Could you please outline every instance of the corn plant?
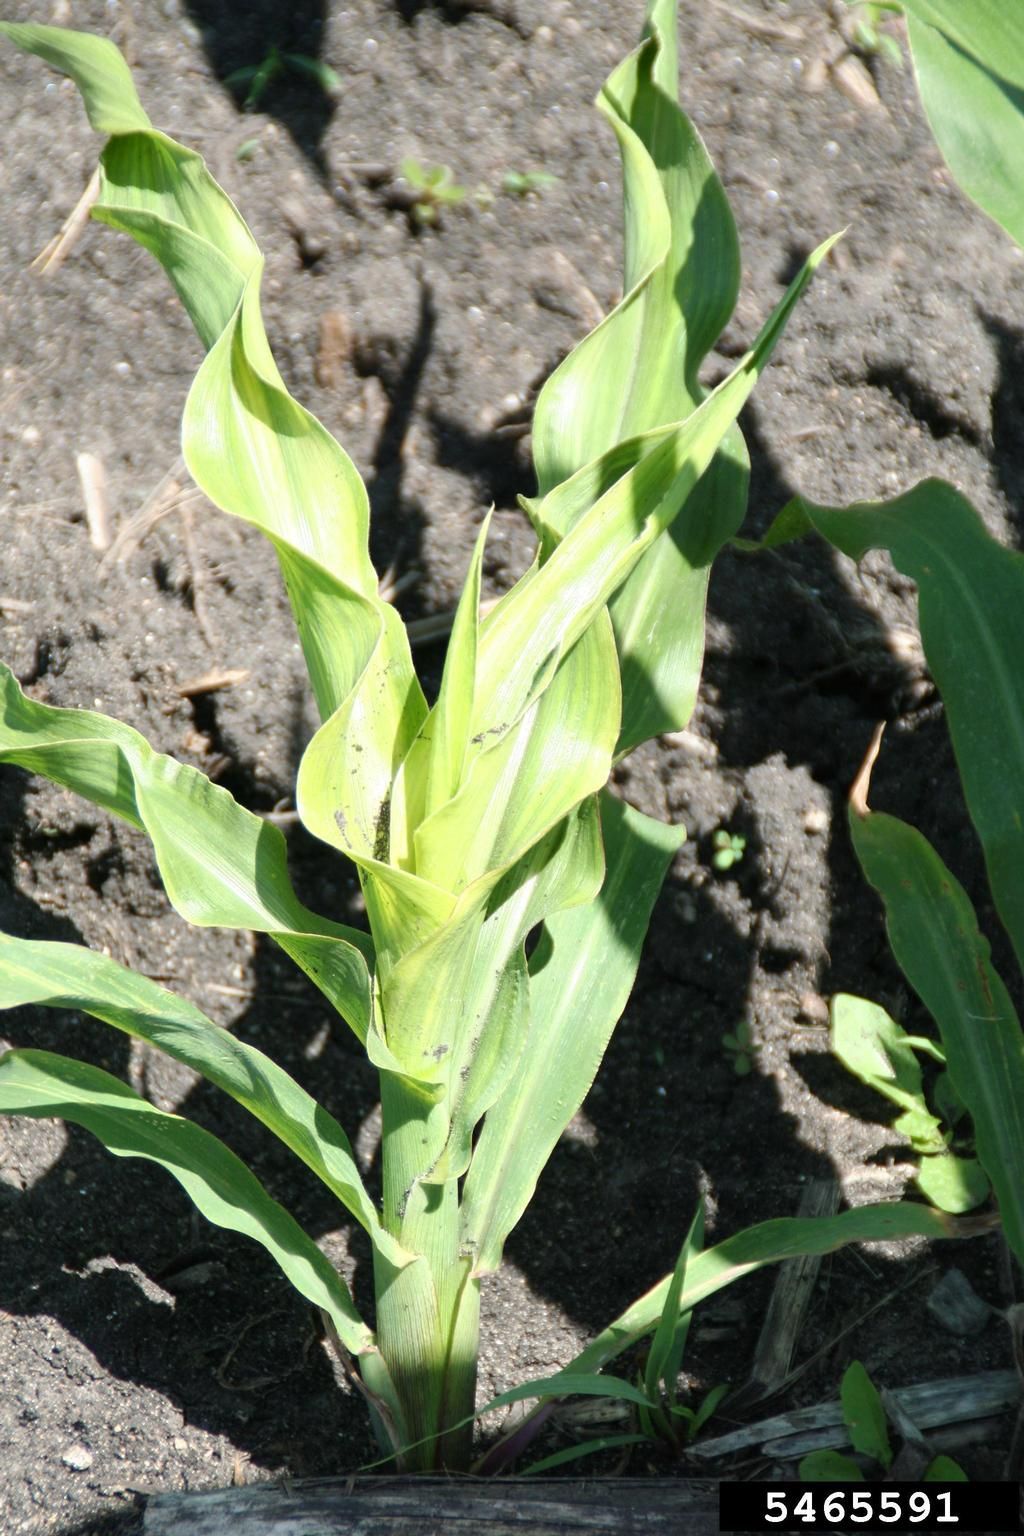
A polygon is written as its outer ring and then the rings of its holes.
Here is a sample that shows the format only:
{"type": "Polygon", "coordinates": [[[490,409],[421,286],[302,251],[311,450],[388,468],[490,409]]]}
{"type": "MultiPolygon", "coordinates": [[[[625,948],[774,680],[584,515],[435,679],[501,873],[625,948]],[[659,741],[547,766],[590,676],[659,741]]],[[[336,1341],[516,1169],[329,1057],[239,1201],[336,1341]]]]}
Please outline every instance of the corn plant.
{"type": "MultiPolygon", "coordinates": [[[[870,810],[868,799],[871,771],[882,738],[879,731],[851,793],[849,825],[855,851],[867,878],[883,900],[893,955],[938,1028],[941,1044],[928,1037],[911,1039],[873,1003],[853,997],[836,998],[832,1005],[833,1036],[850,1068],[905,1108],[901,1127],[922,1157],[919,1186],[949,1210],[966,1209],[984,1198],[986,1175],[998,1202],[1007,1242],[1024,1265],[1024,1035],[1009,990],[995,968],[969,896],[922,834],[897,818],[870,810]],[[911,1046],[937,1055],[946,1064],[945,1109],[947,1122],[970,1112],[979,1168],[972,1158],[957,1158],[920,1095],[920,1077],[911,1046]]],[[[891,500],[829,509],[798,498],[782,511],[763,542],[770,547],[811,528],[856,561],[872,549],[886,549],[898,569],[917,583],[920,630],[926,659],[944,704],[968,812],[983,851],[991,895],[1019,968],[1024,966],[1024,556],[995,541],[966,497],[943,481],[929,480],[891,500]]],[[[1024,247],[1024,11],[990,0],[963,7],[954,0],[901,0],[922,101],[939,146],[962,189],[1024,247]]]]}
{"type": "MultiPolygon", "coordinates": [[[[264,932],[290,956],[350,1026],[381,1076],[383,1199],[370,1199],[342,1126],[269,1058],[215,1025],[188,1001],[86,948],[0,936],[0,1004],[79,1009],[168,1052],[243,1104],[324,1182],[371,1241],[377,1314],[371,1329],[329,1260],[225,1144],[93,1066],[36,1049],[12,1049],[0,1061],[0,1113],[70,1119],[96,1134],[115,1155],[149,1159],[173,1174],[208,1220],[256,1239],[315,1307],[368,1398],[380,1444],[412,1467],[465,1466],[474,1406],[480,1280],[494,1270],[559,1136],[584,1098],[631,987],[651,907],[682,834],[618,802],[605,788],[614,760],[654,734],[685,725],[697,696],[709,562],[743,517],[747,466],[735,419],[827,245],[813,255],[732,375],[705,397],[696,372],[736,303],[739,263],[733,218],[700,139],[678,106],[674,0],[650,0],[643,43],[607,81],[598,104],[617,136],[625,171],[625,298],[553,375],[539,397],[533,431],[538,493],[523,504],[538,534],[536,560],[482,620],[479,605],[486,520],[471,557],[436,703],[427,706],[399,613],[381,597],[368,553],[368,498],[354,465],[326,430],[288,394],[271,354],[260,313],[261,257],[246,224],[197,156],[151,126],[120,53],[104,39],[47,27],[3,23],[7,38],[75,79],[94,129],[107,136],[93,216],[138,240],[164,267],[206,351],[184,407],[183,452],[192,477],[215,506],[260,528],[277,552],[321,721],[299,763],[296,802],[304,827],[359,870],[370,934],[307,909],[291,888],[282,834],[196,770],[157,752],[135,730],[93,711],[41,705],[0,672],[0,760],[46,776],[148,834],[170,903],[189,922],[264,932]]],[[[953,1235],[955,1223],[921,1205],[854,1209],[826,1223],[772,1221],[691,1258],[669,1308],[678,1314],[739,1275],[796,1252],[900,1234],[953,1235]]],[[[615,1320],[554,1382],[526,1384],[514,1396],[547,1399],[575,1390],[663,1320],[671,1277],[615,1320]]]]}
{"type": "MultiPolygon", "coordinates": [[[[1024,556],[995,541],[968,500],[946,483],[931,479],[887,503],[861,503],[845,509],[825,508],[797,499],[781,513],[765,542],[774,545],[800,530],[813,528],[855,560],[874,547],[888,550],[899,570],[917,582],[921,635],[927,662],[943,699],[969,815],[982,846],[993,903],[1009,937],[1018,966],[1024,967],[1024,584],[1024,556]]],[[[992,964],[990,941],[982,934],[969,896],[921,832],[896,817],[871,810],[868,799],[871,769],[881,740],[880,730],[851,793],[849,823],[854,849],[866,876],[883,899],[892,954],[939,1029],[941,1047],[955,1098],[972,1116],[977,1156],[996,1196],[1006,1238],[1019,1261],[1024,1261],[1024,1035],[1007,986],[992,964]]],[[[907,1066],[895,1038],[889,1038],[888,1091],[892,1097],[907,1066]]],[[[846,998],[864,1023],[870,1006],[846,998]]]]}

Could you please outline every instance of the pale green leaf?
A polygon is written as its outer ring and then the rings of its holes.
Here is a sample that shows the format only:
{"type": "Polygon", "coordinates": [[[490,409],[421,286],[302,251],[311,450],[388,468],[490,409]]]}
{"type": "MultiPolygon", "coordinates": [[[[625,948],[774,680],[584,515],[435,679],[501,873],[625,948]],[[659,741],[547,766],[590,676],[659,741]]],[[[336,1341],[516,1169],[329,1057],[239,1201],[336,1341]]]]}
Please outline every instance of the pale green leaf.
{"type": "Polygon", "coordinates": [[[197,1007],[111,959],[78,945],[24,940],[0,933],[0,1010],[28,1004],[83,1011],[166,1052],[232,1096],[264,1124],[320,1178],[398,1268],[408,1259],[381,1227],[377,1210],[365,1189],[346,1135],[335,1119],[274,1061],[208,1019],[197,1007]]]}
{"type": "MultiPolygon", "coordinates": [[[[462,1175],[469,1166],[474,1134],[484,1113],[496,1102],[518,1067],[526,1044],[531,1014],[525,942],[529,934],[552,915],[594,900],[601,886],[605,865],[597,803],[592,796],[513,866],[494,890],[476,940],[464,990],[436,994],[435,1019],[452,1020],[451,1050],[443,1059],[445,1094],[451,1125],[446,1153],[429,1174],[430,1183],[462,1175]]],[[[400,983],[406,1009],[415,1016],[415,989],[406,990],[404,968],[400,983]]],[[[420,975],[430,974],[430,946],[420,960],[420,975]]]]}
{"type": "Polygon", "coordinates": [[[345,798],[328,809],[342,817],[355,850],[371,853],[379,839],[393,778],[426,712],[403,626],[391,606],[380,601],[367,547],[368,507],[365,490],[351,461],[326,430],[288,395],[271,355],[258,306],[262,260],[247,227],[198,156],[149,128],[146,118],[108,121],[112,78],[128,74],[122,62],[112,64],[109,43],[103,69],[93,68],[98,40],[79,33],[61,31],[59,49],[36,29],[22,29],[16,40],[76,77],[91,115],[114,133],[101,158],[101,180],[94,215],[138,239],[164,265],[208,352],[189,394],[182,429],[186,464],[200,488],[222,509],[258,526],[273,542],[281,564],[320,712],[335,719],[335,740],[345,768],[345,798]]]}
{"type": "Polygon", "coordinates": [[[949,1151],[922,1158],[916,1182],[924,1197],[941,1209],[956,1214],[967,1212],[983,1204],[990,1195],[990,1182],[981,1166],[976,1160],[958,1156],[949,1151]]]}
{"type": "MultiPolygon", "coordinates": [[[[684,417],[705,397],[697,377],[699,366],[729,318],[736,301],[740,271],[738,241],[727,200],[697,132],[677,105],[676,18],[671,0],[654,0],[648,11],[647,42],[612,73],[597,102],[618,137],[623,166],[624,198],[625,296],[548,379],[537,400],[532,439],[540,497],[621,442],[684,417]]],[[[658,732],[683,728],[693,709],[703,656],[704,615],[709,561],[741,521],[746,504],[747,460],[742,438],[734,427],[707,473],[665,535],[645,554],[610,606],[625,687],[618,755],[658,732]]],[[[556,528],[538,519],[547,554],[566,526],[556,528]]]]}
{"type": "Polygon", "coordinates": [[[63,28],[23,23],[0,22],[0,32],[21,48],[40,57],[57,69],[73,77],[82,93],[92,127],[103,134],[129,133],[150,128],[150,123],[139,102],[131,74],[121,53],[108,38],[72,33],[63,28]]]}
{"type": "Polygon", "coordinates": [[[649,445],[622,444],[551,491],[538,508],[544,523],[569,529],[547,560],[533,567],[492,610],[481,625],[471,746],[482,753],[495,732],[502,733],[535,701],[539,688],[549,686],[558,666],[672,520],[710,462],[762,371],[799,297],[834,241],[827,241],[813,253],[760,334],[754,348],[686,420],[651,433],[649,445]]]}
{"type": "Polygon", "coordinates": [[[9,669],[0,665],[0,760],[48,777],[149,834],[169,900],[180,914],[195,925],[249,929],[269,933],[321,989],[364,1041],[369,1030],[372,1003],[367,959],[373,950],[366,935],[314,915],[297,900],[288,877],[285,840],[277,827],[240,807],[229,792],[195,769],[154,751],[135,729],[92,711],[56,708],[33,701],[22,692],[9,669]]]}
{"type": "MultiPolygon", "coordinates": [[[[1000,15],[991,30],[990,62],[968,49],[966,39],[975,42],[975,16],[966,21],[964,4],[958,4],[960,26],[948,26],[955,19],[950,6],[921,5],[919,0],[908,1],[908,37],[922,103],[939,148],[961,188],[1020,245],[1024,245],[1024,176],[1020,173],[1024,148],[1024,44],[1021,7],[1013,0],[995,0],[1000,15]],[[942,31],[922,18],[942,10],[942,31]]],[[[980,0],[971,0],[973,13],[980,0]]]]}
{"type": "Polygon", "coordinates": [[[549,916],[530,962],[529,1035],[515,1074],[484,1121],[463,1190],[463,1244],[476,1255],[476,1267],[481,1273],[498,1267],[505,1238],[523,1213],[557,1140],[586,1095],[632,987],[649,918],[667,868],[684,834],[649,818],[605,794],[599,798],[608,873],[594,900],[549,916]]]}
{"type": "Polygon", "coordinates": [[[94,1133],[115,1156],[139,1157],[164,1167],[181,1185],[204,1217],[218,1226],[247,1235],[263,1246],[299,1294],[328,1314],[345,1346],[356,1355],[374,1348],[373,1335],[359,1317],[346,1284],[318,1248],[282,1206],[272,1199],[240,1160],[217,1138],[190,1122],[155,1108],[123,1083],[103,1070],[42,1051],[10,1051],[0,1058],[0,1113],[69,1120],[94,1133]]]}
{"type": "Polygon", "coordinates": [[[414,836],[415,868],[421,876],[457,893],[489,876],[510,868],[577,805],[604,786],[610,773],[620,718],[620,694],[614,645],[607,617],[599,612],[590,628],[577,640],[541,693],[520,713],[478,732],[465,742],[469,763],[460,792],[419,827],[414,836]]]}

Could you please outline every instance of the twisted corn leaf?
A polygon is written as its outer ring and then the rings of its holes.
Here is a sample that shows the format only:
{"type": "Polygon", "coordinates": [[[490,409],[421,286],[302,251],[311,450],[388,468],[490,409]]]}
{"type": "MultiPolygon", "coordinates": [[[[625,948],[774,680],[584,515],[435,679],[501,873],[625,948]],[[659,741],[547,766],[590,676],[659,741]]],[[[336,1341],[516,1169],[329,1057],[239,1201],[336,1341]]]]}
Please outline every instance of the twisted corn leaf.
{"type": "MultiPolygon", "coordinates": [[[[704,397],[697,370],[736,306],[740,271],[738,240],[728,202],[698,134],[678,106],[674,0],[650,0],[645,43],[613,72],[598,97],[598,106],[617,135],[623,164],[625,227],[624,299],[548,379],[537,400],[532,439],[540,497],[524,502],[544,542],[544,557],[567,530],[568,519],[542,503],[550,490],[624,441],[634,441],[638,452],[652,445],[641,435],[687,416],[704,397]]],[[[710,560],[743,519],[749,466],[739,429],[730,428],[702,481],[686,494],[685,510],[639,564],[612,601],[611,610],[624,684],[624,716],[617,750],[620,755],[659,731],[682,728],[693,711],[703,654],[703,620],[710,560]]]]}
{"type": "Polygon", "coordinates": [[[522,1060],[538,1005],[523,946],[529,933],[563,913],[596,900],[605,874],[605,856],[596,798],[591,796],[511,869],[496,888],[488,911],[465,925],[456,925],[441,936],[439,945],[428,944],[403,961],[397,980],[404,1022],[416,1024],[417,1003],[433,1008],[435,1021],[452,1020],[451,1050],[442,1057],[444,1091],[452,1123],[445,1155],[428,1173],[429,1183],[462,1175],[469,1168],[473,1135],[483,1114],[498,1100],[522,1060]],[[436,965],[439,950],[475,931],[462,991],[439,992],[438,983],[451,974],[446,964],[436,965]]]}
{"type": "Polygon", "coordinates": [[[378,1212],[365,1189],[345,1133],[335,1119],[272,1059],[213,1023],[196,1006],[109,958],[78,945],[24,940],[0,933],[0,1010],[28,1004],[83,1011],[166,1052],[229,1094],[264,1124],[310,1168],[354,1216],[397,1269],[410,1259],[381,1228],[378,1212]]]}
{"type": "Polygon", "coordinates": [[[156,1109],[118,1079],[97,1068],[43,1051],[8,1051],[0,1060],[0,1112],[39,1118],[60,1117],[93,1132],[116,1156],[138,1157],[164,1167],[184,1189],[201,1213],[213,1224],[249,1236],[263,1246],[298,1292],[328,1315],[346,1348],[358,1356],[375,1350],[373,1336],[357,1313],[347,1286],[323,1254],[284,1208],[271,1198],[244,1164],[216,1137],[188,1121],[156,1109]]]}
{"type": "Polygon", "coordinates": [[[1024,181],[1020,169],[1024,148],[1024,10],[1013,0],[924,0],[903,0],[907,18],[908,38],[922,103],[939,148],[962,190],[1019,244],[1024,246],[1024,181]]]}
{"type": "Polygon", "coordinates": [[[195,769],[154,751],[136,730],[100,714],[85,710],[56,708],[33,701],[22,692],[9,669],[0,664],[0,760],[42,774],[148,834],[169,899],[180,915],[196,925],[249,929],[268,933],[307,973],[365,1043],[370,1027],[372,1004],[368,964],[373,949],[366,935],[314,915],[298,901],[287,874],[285,841],[279,829],[238,805],[229,792],[195,769]]]}
{"type": "MultiPolygon", "coordinates": [[[[419,829],[426,851],[435,822],[448,836],[439,840],[437,859],[443,860],[445,843],[463,835],[461,861],[474,873],[473,821],[500,829],[482,862],[491,866],[464,890],[460,902],[467,919],[499,880],[564,814],[607,781],[615,734],[609,700],[617,703],[611,639],[604,613],[605,604],[676,515],[687,491],[698,481],[757,378],[802,291],[833,241],[815,251],[766,325],[751,353],[687,420],[653,434],[649,452],[626,451],[631,466],[609,485],[603,461],[585,468],[545,498],[543,506],[572,507],[571,528],[545,563],[535,565],[479,625],[473,703],[463,761],[465,789],[419,829]],[[516,788],[507,802],[498,792],[516,788]]],[[[373,878],[367,883],[367,900],[383,973],[403,950],[408,919],[392,896],[402,879],[416,900],[424,887],[435,901],[441,900],[434,883],[361,861],[373,878]]],[[[332,772],[331,723],[309,745],[300,776],[332,772]]],[[[426,1064],[397,1044],[395,1016],[384,1001],[387,1041],[411,1076],[422,1078],[426,1064]]],[[[322,837],[337,841],[338,834],[324,814],[307,824],[322,837]]],[[[337,794],[318,785],[307,799],[323,807],[337,794]]],[[[619,470],[624,452],[614,448],[608,458],[619,470]]]]}
{"type": "Polygon", "coordinates": [[[196,483],[220,508],[258,526],[274,543],[290,597],[321,715],[338,717],[337,749],[343,760],[344,799],[331,809],[341,816],[354,849],[373,854],[395,773],[426,712],[401,620],[393,608],[380,600],[368,550],[368,505],[364,488],[349,458],[319,422],[289,397],[269,350],[258,304],[262,258],[243,220],[197,156],[153,129],[137,100],[125,61],[111,44],[63,29],[7,24],[1,28],[15,43],[75,77],[94,128],[112,135],[100,159],[100,191],[93,215],[132,235],[162,262],[209,353],[190,390],[183,422],[183,454],[196,483]]]}

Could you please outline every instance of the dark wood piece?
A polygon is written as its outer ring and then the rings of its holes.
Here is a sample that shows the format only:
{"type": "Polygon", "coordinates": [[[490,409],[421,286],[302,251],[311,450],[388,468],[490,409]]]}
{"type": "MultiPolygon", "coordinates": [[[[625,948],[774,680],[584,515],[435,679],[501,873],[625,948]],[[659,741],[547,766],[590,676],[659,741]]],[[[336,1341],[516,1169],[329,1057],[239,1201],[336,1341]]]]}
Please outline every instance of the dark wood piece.
{"type": "Polygon", "coordinates": [[[144,1518],[144,1536],[641,1536],[711,1536],[718,1531],[718,1487],[713,1481],[659,1478],[566,1480],[415,1477],[367,1477],[305,1480],[286,1488],[279,1484],[196,1493],[155,1495],[149,1499],[144,1518]]]}

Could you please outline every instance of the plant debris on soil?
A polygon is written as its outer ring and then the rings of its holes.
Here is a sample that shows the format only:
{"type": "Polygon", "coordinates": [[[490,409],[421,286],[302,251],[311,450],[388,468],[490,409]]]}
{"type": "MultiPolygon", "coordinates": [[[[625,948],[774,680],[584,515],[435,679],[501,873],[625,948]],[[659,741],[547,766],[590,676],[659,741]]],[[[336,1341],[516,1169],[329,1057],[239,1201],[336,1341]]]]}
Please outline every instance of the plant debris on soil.
{"type": "MultiPolygon", "coordinates": [[[[266,251],[266,326],[288,386],[344,443],[369,482],[375,560],[422,640],[416,655],[435,680],[444,654],[436,618],[453,608],[484,509],[497,505],[485,565],[488,596],[506,589],[530,560],[531,536],[514,496],[530,490],[528,415],[539,382],[620,295],[619,178],[613,138],[590,105],[602,79],[637,39],[641,0],[298,0],[225,7],[208,0],[21,0],[16,16],[111,34],[127,53],[152,120],[203,154],[266,251]],[[393,194],[402,160],[449,168],[468,197],[417,223],[393,194]],[[303,71],[280,70],[250,112],[228,77],[260,64],[273,48],[327,62],[343,84],[332,93],[303,71]],[[539,171],[556,178],[518,196],[502,188],[539,171]]],[[[828,1055],[826,998],[840,988],[868,995],[919,1026],[845,835],[845,795],[877,720],[890,720],[872,801],[919,824],[974,895],[998,956],[999,937],[962,803],[940,705],[921,661],[912,586],[879,557],[852,564],[808,541],[768,558],[725,553],[712,576],[704,689],[690,729],[644,748],[616,772],[618,793],[689,832],[658,905],[635,992],[588,1101],[560,1145],[484,1299],[480,1399],[555,1368],[670,1266],[702,1191],[711,1242],[761,1218],[794,1214],[809,1183],[837,1180],[844,1201],[897,1198],[912,1178],[910,1155],[880,1103],[828,1055]],[[716,868],[723,831],[740,856],[716,868]]],[[[357,881],[296,825],[290,798],[298,757],[314,723],[298,646],[270,547],[202,502],[179,462],[179,420],[199,345],[156,263],[127,239],[85,223],[43,276],[30,264],[80,202],[100,150],[71,85],[5,44],[0,52],[4,219],[0,246],[0,447],[3,529],[0,651],[35,698],[118,715],[285,826],[297,887],[310,906],[359,922],[357,881]]],[[[753,460],[750,534],[797,492],[837,505],[943,475],[967,492],[997,536],[1019,542],[1022,344],[1021,253],[957,192],[932,143],[907,69],[845,53],[830,11],[812,0],[682,3],[680,100],[703,134],[736,213],[743,249],[743,295],[706,374],[713,384],[747,346],[807,251],[839,227],[849,230],[801,306],[742,422],[753,460]]],[[[0,1525],[13,1533],[130,1530],[144,1493],[349,1471],[375,1458],[363,1403],[335,1373],[313,1317],[257,1248],[194,1219],[183,1193],[155,1168],[114,1159],[74,1127],[0,1120],[0,1525]]],[[[89,944],[192,998],[213,1017],[273,1054],[343,1121],[372,1180],[376,1146],[376,1078],[343,1026],[281,954],[254,936],[190,929],[167,907],[145,839],[46,782],[0,769],[0,929],[89,944]]],[[[1009,1367],[1010,1264],[995,1233],[966,1243],[844,1250],[820,1266],[781,1395],[717,1413],[707,1434],[833,1398],[852,1357],[889,1389],[1009,1367]],[[928,1299],[959,1269],[982,1310],[932,1306],[928,1299]]],[[[0,1019],[6,1038],[87,1058],[227,1138],[344,1268],[369,1311],[369,1253],[318,1183],[248,1117],[181,1067],[81,1016],[26,1010],[0,1019]]],[[[694,1393],[748,1380],[774,1277],[767,1271],[699,1308],[686,1365],[694,1393]]],[[[1002,1477],[1015,1415],[1005,1411],[945,1437],[972,1477],[1002,1477]]],[[[797,1475],[754,1446],[700,1475],[797,1475]]],[[[694,1468],[641,1447],[628,1471],[687,1476],[694,1468]]]]}

